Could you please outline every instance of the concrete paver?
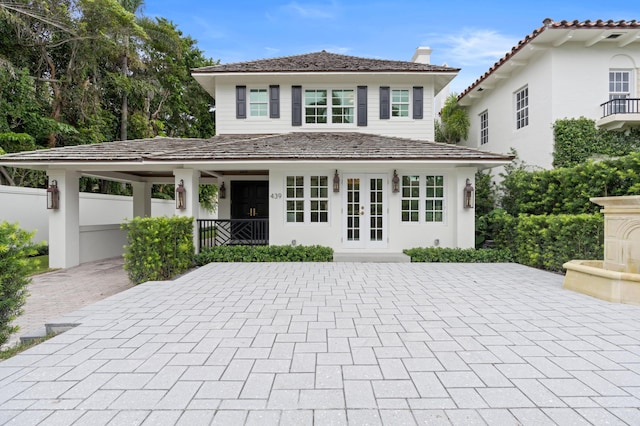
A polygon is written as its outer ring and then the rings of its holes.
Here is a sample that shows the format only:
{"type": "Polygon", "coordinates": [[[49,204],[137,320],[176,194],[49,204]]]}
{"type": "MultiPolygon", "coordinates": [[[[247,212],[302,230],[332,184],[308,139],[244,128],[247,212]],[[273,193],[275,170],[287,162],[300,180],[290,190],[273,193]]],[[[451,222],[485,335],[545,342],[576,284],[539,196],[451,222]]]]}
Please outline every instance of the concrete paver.
{"type": "Polygon", "coordinates": [[[23,309],[23,314],[18,317],[14,323],[20,327],[19,331],[10,337],[7,346],[15,344],[22,335],[33,335],[38,329],[44,329],[45,323],[132,287],[127,275],[123,269],[124,259],[120,257],[93,262],[89,262],[76,267],[58,270],[33,276],[32,281],[27,288],[30,294],[23,309]]]}
{"type": "Polygon", "coordinates": [[[598,424],[635,424],[640,418],[640,306],[613,304],[561,289],[562,276],[513,264],[380,264],[334,263],[312,264],[209,264],[173,281],[145,283],[63,316],[60,320],[81,325],[0,364],[0,424],[258,424],[265,425],[362,424],[598,424]]]}

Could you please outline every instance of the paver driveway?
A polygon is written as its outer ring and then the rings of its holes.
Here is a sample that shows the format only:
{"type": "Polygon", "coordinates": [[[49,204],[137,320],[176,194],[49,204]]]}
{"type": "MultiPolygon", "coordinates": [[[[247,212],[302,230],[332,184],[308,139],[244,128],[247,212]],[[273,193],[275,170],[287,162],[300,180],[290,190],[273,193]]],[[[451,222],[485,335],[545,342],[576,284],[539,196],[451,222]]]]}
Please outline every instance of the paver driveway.
{"type": "Polygon", "coordinates": [[[80,326],[0,364],[0,423],[65,425],[136,424],[162,425],[235,424],[286,425],[364,424],[640,424],[640,307],[612,304],[560,289],[563,277],[514,264],[212,264],[171,282],[154,282],[140,285],[68,316],[65,320],[82,322],[80,326]]]}

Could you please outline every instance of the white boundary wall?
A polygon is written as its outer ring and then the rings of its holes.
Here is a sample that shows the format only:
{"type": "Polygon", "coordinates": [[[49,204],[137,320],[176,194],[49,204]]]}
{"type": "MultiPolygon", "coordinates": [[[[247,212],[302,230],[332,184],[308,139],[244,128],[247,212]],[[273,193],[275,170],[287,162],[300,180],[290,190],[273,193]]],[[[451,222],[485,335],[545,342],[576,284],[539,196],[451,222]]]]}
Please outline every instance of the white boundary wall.
{"type": "MultiPolygon", "coordinates": [[[[124,252],[122,248],[126,241],[126,233],[120,229],[120,224],[133,217],[133,197],[88,193],[80,193],[80,263],[119,256],[124,252]]],[[[30,231],[36,231],[33,242],[48,241],[49,235],[48,211],[46,207],[46,189],[40,189],[5,186],[0,185],[0,221],[17,222],[21,228],[30,231]]],[[[152,216],[171,216],[175,214],[175,204],[173,200],[152,199],[151,208],[152,216]]],[[[209,212],[201,208],[198,216],[203,219],[216,219],[218,214],[209,212]]]]}

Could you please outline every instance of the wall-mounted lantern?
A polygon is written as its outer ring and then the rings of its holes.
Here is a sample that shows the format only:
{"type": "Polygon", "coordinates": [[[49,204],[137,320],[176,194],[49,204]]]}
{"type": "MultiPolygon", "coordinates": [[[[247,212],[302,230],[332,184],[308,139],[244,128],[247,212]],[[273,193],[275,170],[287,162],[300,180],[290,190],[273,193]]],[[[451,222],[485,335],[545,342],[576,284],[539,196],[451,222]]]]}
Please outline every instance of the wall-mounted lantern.
{"type": "Polygon", "coordinates": [[[471,182],[467,177],[465,186],[463,192],[463,202],[464,208],[473,208],[474,206],[474,190],[475,190],[471,182]]]}
{"type": "Polygon", "coordinates": [[[51,209],[55,210],[59,209],[59,199],[60,193],[57,184],[57,180],[52,180],[49,185],[47,189],[47,209],[51,209]]]}
{"type": "Polygon", "coordinates": [[[184,181],[181,179],[176,189],[175,199],[176,203],[176,209],[181,210],[187,209],[186,208],[186,190],[184,186],[184,181]]]}
{"type": "Polygon", "coordinates": [[[226,183],[222,182],[218,190],[218,193],[219,199],[225,199],[226,197],[226,189],[225,184],[226,183]]]}
{"type": "Polygon", "coordinates": [[[333,191],[334,193],[338,193],[340,189],[340,178],[337,170],[336,170],[334,175],[333,182],[333,191]]]}
{"type": "Polygon", "coordinates": [[[400,179],[398,175],[396,170],[394,170],[392,181],[392,192],[394,193],[398,193],[400,189],[399,190],[400,184],[400,179]]]}

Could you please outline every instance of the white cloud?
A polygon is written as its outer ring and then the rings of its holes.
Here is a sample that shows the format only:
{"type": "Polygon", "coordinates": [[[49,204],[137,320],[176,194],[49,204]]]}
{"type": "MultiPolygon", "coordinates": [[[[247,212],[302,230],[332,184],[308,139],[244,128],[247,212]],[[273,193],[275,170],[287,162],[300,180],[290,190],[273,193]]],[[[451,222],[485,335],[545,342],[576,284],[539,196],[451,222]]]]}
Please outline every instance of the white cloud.
{"type": "Polygon", "coordinates": [[[336,17],[335,13],[337,6],[335,2],[331,2],[328,4],[306,4],[302,5],[295,1],[285,5],[285,10],[292,12],[302,18],[311,19],[332,19],[336,17]]]}
{"type": "Polygon", "coordinates": [[[457,34],[443,35],[437,36],[431,40],[432,46],[438,49],[439,56],[446,57],[448,63],[452,66],[474,66],[483,65],[490,66],[507,53],[519,40],[518,38],[502,34],[494,30],[482,29],[464,29],[457,34]]]}

